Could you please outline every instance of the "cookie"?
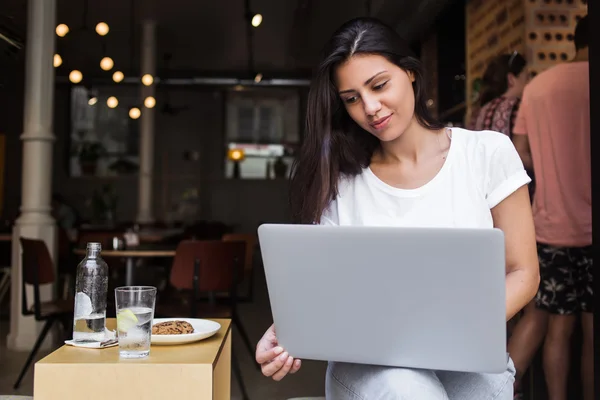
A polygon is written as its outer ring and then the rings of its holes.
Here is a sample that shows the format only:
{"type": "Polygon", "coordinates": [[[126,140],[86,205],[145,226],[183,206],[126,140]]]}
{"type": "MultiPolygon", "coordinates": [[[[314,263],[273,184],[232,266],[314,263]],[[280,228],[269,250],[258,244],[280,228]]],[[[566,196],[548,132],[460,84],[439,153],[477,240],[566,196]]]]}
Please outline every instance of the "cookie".
{"type": "Polygon", "coordinates": [[[169,322],[164,322],[153,325],[152,330],[152,335],[168,335],[189,334],[194,332],[194,329],[192,325],[185,321],[167,321],[169,322]]]}

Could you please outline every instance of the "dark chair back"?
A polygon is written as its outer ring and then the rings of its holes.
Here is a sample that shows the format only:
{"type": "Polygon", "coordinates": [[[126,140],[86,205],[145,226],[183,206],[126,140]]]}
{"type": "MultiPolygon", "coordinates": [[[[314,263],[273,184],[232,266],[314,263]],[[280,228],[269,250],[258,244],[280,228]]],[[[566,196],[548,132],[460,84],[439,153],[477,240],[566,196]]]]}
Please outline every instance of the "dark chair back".
{"type": "Polygon", "coordinates": [[[29,239],[21,237],[20,240],[22,251],[22,315],[29,315],[35,314],[36,319],[41,319],[41,302],[40,298],[39,285],[52,283],[55,281],[54,264],[47,247],[44,241],[36,239],[29,239]],[[34,294],[34,310],[32,311],[28,306],[28,302],[26,288],[26,284],[32,285],[34,294]]]}
{"type": "Polygon", "coordinates": [[[258,242],[257,234],[245,233],[230,233],[224,235],[222,239],[225,242],[244,242],[246,245],[246,250],[244,262],[244,267],[245,273],[248,277],[253,268],[253,257],[255,248],[258,242]]]}
{"type": "Polygon", "coordinates": [[[178,289],[192,289],[202,292],[230,292],[243,277],[246,246],[245,242],[224,242],[219,240],[209,241],[184,240],[177,247],[171,270],[170,281],[173,286],[178,289]]]}
{"type": "Polygon", "coordinates": [[[253,301],[254,277],[254,269],[256,250],[258,246],[258,236],[253,233],[230,233],[223,236],[222,240],[226,242],[235,241],[246,242],[246,251],[244,265],[244,278],[242,283],[238,289],[239,300],[244,301],[253,301]]]}

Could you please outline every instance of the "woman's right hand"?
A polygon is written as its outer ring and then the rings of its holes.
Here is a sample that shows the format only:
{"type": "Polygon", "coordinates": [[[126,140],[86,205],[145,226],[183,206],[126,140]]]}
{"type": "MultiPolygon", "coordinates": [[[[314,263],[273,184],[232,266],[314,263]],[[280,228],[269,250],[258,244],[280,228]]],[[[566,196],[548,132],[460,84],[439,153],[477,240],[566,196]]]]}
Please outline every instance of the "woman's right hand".
{"type": "Polygon", "coordinates": [[[301,362],[299,359],[295,360],[279,345],[275,332],[275,327],[273,323],[265,333],[258,343],[256,350],[256,361],[260,364],[263,375],[270,377],[275,381],[279,381],[285,377],[288,373],[295,373],[301,368],[301,362]]]}

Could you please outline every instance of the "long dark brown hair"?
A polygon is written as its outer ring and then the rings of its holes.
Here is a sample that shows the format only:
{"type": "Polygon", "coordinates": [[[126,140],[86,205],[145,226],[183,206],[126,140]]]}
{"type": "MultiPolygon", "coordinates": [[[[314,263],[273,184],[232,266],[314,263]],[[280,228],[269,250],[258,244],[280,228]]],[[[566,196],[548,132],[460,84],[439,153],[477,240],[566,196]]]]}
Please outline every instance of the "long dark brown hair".
{"type": "Polygon", "coordinates": [[[487,67],[482,78],[482,88],[479,103],[482,107],[490,101],[504,94],[508,89],[508,73],[512,74],[516,77],[520,75],[526,67],[527,63],[524,57],[515,51],[511,54],[503,54],[494,58],[487,67]]]}
{"type": "Polygon", "coordinates": [[[322,59],[315,72],[311,85],[308,97],[304,140],[292,167],[290,198],[291,211],[295,222],[310,224],[319,222],[323,212],[337,195],[339,178],[357,175],[370,164],[373,153],[380,144],[378,139],[355,123],[348,114],[340,98],[334,83],[334,74],[337,67],[356,54],[369,54],[382,56],[405,71],[414,73],[415,117],[419,124],[429,129],[441,129],[443,125],[432,117],[427,108],[426,86],[421,64],[405,41],[392,29],[380,21],[372,18],[357,18],[344,23],[333,35],[325,46],[322,59]]]}

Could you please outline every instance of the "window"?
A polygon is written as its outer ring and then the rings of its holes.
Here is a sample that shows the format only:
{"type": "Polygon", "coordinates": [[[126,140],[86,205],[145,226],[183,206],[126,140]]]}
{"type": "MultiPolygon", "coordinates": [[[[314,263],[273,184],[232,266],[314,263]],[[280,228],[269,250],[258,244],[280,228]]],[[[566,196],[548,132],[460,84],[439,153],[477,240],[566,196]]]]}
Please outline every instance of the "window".
{"type": "Polygon", "coordinates": [[[225,176],[229,178],[260,179],[288,178],[295,151],[299,143],[299,102],[297,90],[266,89],[258,90],[236,91],[229,93],[227,100],[227,111],[225,176]]]}
{"type": "Polygon", "coordinates": [[[133,90],[129,93],[120,91],[114,94],[114,87],[102,87],[89,90],[81,86],[75,86],[71,92],[71,116],[69,148],[69,172],[71,176],[112,176],[137,173],[139,166],[139,130],[137,120],[130,119],[128,105],[134,104],[137,96],[133,90]],[[114,104],[115,98],[109,101],[109,97],[115,97],[118,104],[114,104]],[[115,107],[110,108],[109,103],[115,107]]]}

